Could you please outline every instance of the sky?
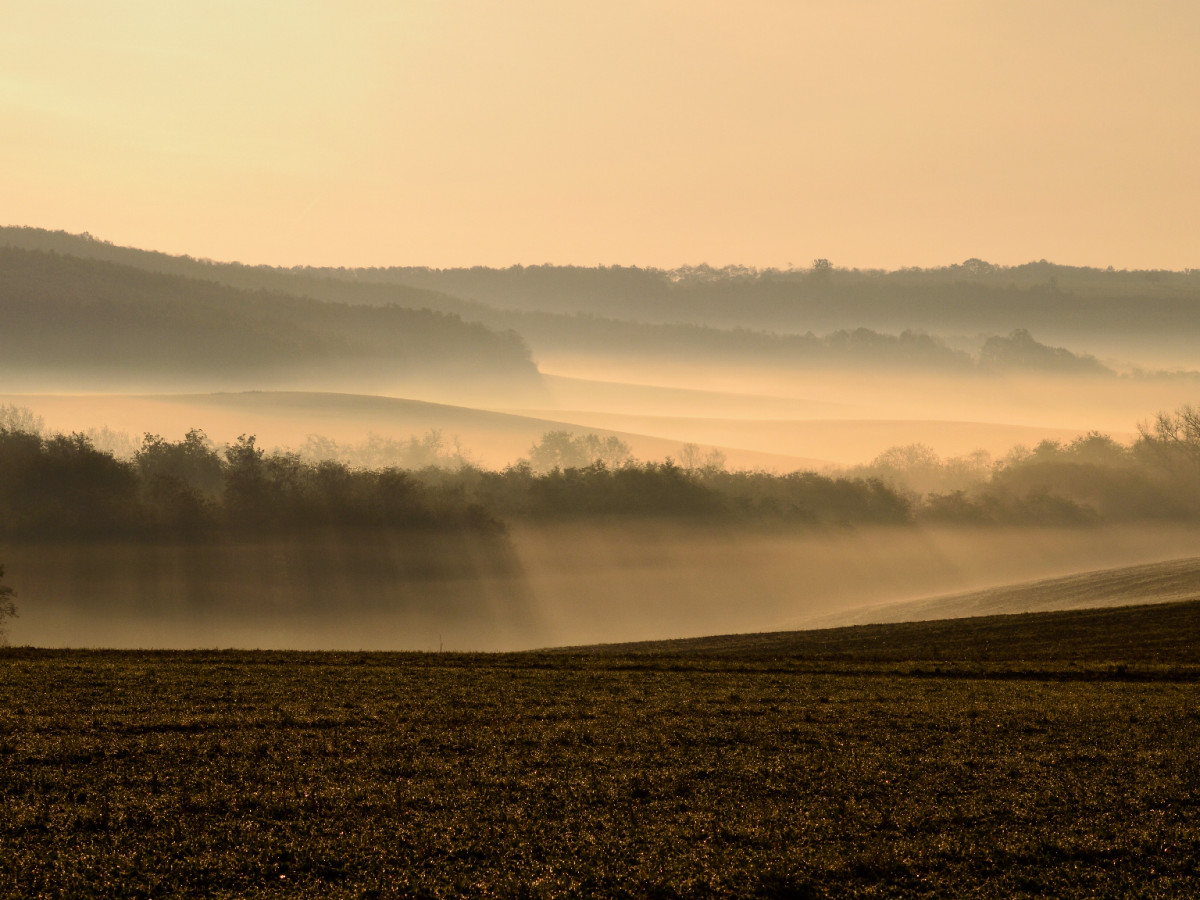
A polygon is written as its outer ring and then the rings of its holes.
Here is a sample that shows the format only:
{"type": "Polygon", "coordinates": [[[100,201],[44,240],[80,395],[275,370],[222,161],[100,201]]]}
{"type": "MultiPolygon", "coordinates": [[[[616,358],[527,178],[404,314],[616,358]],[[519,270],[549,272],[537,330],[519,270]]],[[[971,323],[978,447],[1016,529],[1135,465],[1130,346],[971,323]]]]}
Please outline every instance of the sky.
{"type": "Polygon", "coordinates": [[[607,0],[601,3],[572,0],[207,0],[0,0],[0,223],[91,233],[118,244],[248,263],[366,266],[559,264],[808,266],[818,256],[845,267],[937,266],[977,257],[1002,265],[1045,259],[1066,264],[1177,269],[1200,266],[1200,6],[1195,0],[1004,0],[607,0]]]}

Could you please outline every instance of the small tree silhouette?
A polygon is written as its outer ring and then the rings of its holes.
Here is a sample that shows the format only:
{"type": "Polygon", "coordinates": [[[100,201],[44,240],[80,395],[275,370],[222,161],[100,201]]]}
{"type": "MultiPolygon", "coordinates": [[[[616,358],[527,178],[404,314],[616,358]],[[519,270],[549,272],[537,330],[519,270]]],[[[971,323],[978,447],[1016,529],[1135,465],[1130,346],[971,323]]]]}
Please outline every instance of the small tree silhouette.
{"type": "MultiPolygon", "coordinates": [[[[0,583],[0,645],[6,644],[6,637],[5,620],[16,616],[15,591],[9,586],[0,583]]],[[[4,568],[0,564],[0,580],[4,575],[4,568]]]]}

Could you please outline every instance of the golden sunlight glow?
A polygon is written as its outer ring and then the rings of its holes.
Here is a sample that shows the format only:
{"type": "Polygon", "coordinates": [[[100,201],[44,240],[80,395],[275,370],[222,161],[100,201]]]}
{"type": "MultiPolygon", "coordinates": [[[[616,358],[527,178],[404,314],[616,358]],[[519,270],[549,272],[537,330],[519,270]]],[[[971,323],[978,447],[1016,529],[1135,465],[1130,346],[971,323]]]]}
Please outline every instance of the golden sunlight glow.
{"type": "Polygon", "coordinates": [[[174,4],[146,1],[16,0],[0,11],[1,223],[87,231],[118,243],[248,262],[343,265],[560,263],[805,265],[817,255],[846,266],[938,265],[978,256],[1009,265],[1043,257],[1070,264],[1179,268],[1197,265],[1200,182],[1194,154],[1200,135],[1200,5],[1190,2],[916,0],[912,2],[764,0],[738,4],[660,0],[582,4],[540,0],[384,3],[377,0],[174,4]]]}

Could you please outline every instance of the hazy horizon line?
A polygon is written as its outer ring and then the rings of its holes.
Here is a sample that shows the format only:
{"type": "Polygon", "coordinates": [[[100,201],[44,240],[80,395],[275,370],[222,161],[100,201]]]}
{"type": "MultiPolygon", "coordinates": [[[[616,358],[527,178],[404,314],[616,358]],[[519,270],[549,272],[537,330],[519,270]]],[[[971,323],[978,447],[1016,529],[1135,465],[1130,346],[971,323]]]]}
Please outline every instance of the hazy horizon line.
{"type": "Polygon", "coordinates": [[[891,268],[884,266],[839,264],[837,260],[816,256],[806,266],[790,262],[786,265],[739,262],[710,263],[706,260],[668,265],[631,262],[529,262],[489,263],[465,262],[448,265],[436,265],[414,262],[371,263],[298,262],[294,263],[250,261],[246,259],[223,259],[197,255],[175,249],[162,249],[112,240],[88,231],[75,231],[38,225],[6,224],[0,228],[59,234],[91,241],[117,249],[151,253],[208,264],[289,270],[302,269],[382,270],[403,269],[424,269],[432,271],[487,269],[498,271],[530,268],[631,269],[669,274],[693,271],[710,271],[720,274],[744,273],[749,275],[768,273],[799,274],[813,271],[819,261],[828,262],[834,272],[891,274],[913,271],[936,271],[960,267],[972,262],[979,262],[998,270],[1006,271],[1034,265],[1117,273],[1162,273],[1188,275],[1200,271],[1200,266],[1186,266],[1181,268],[1122,266],[1111,263],[1062,262],[1043,258],[1012,262],[997,262],[984,256],[972,256],[962,260],[931,264],[913,264],[891,268]]]}

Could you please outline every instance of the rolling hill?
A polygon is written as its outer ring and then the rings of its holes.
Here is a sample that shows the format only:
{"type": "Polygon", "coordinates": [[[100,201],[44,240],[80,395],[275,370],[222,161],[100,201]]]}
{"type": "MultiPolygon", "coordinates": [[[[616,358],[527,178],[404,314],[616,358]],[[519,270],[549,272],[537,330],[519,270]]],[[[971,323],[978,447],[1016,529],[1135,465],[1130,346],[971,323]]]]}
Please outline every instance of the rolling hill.
{"type": "MultiPolygon", "coordinates": [[[[989,338],[1028,328],[1035,336],[1076,350],[1053,365],[1101,374],[1104,368],[1081,350],[1152,368],[1175,369],[1193,364],[1190,349],[1200,331],[1200,277],[1194,272],[1118,272],[1041,263],[999,268],[977,260],[936,269],[907,269],[893,272],[836,270],[819,277],[810,272],[698,267],[669,270],[623,267],[525,266],[437,270],[417,267],[335,269],[331,268],[247,266],[116,246],[90,236],[10,226],[0,228],[0,246],[47,252],[221,284],[242,290],[271,292],[354,306],[394,306],[443,312],[502,331],[518,331],[539,357],[565,353],[602,352],[704,355],[810,365],[826,362],[912,367],[961,372],[972,364],[962,346],[976,350],[989,338]]],[[[1005,363],[1044,369],[1051,357],[1016,359],[1009,355],[1005,363]]]]}
{"type": "Polygon", "coordinates": [[[883,623],[1123,606],[1131,604],[1148,604],[1200,599],[1200,556],[1166,561],[1098,570],[912,601],[882,604],[838,616],[831,624],[883,623]]]}
{"type": "Polygon", "coordinates": [[[179,275],[152,272],[126,265],[8,247],[0,249],[0,372],[6,384],[31,389],[145,389],[147,384],[211,388],[259,388],[300,382],[308,385],[395,384],[411,379],[470,385],[508,383],[535,391],[539,376],[523,341],[513,333],[499,333],[451,313],[405,307],[340,304],[262,290],[250,290],[179,275]]]}
{"type": "Polygon", "coordinates": [[[1058,668],[1084,663],[1187,666],[1200,666],[1200,589],[1195,589],[1188,600],[1135,605],[850,626],[802,631],[791,631],[565,648],[550,652],[583,654],[664,657],[786,657],[794,662],[885,663],[905,662],[1050,664],[1058,668]]]}
{"type": "Polygon", "coordinates": [[[727,635],[564,648],[570,652],[675,655],[783,655],[813,659],[900,660],[960,660],[964,659],[1065,661],[1073,657],[1110,660],[1133,659],[1200,664],[1200,557],[1094,571],[917,601],[885,604],[825,617],[831,626],[802,630],[727,635]]]}
{"type": "MultiPolygon", "coordinates": [[[[527,454],[531,445],[549,431],[562,430],[619,437],[639,459],[678,457],[683,441],[657,434],[579,425],[548,412],[541,416],[523,415],[455,405],[375,395],[306,391],[250,391],[194,394],[0,394],[0,402],[31,409],[45,420],[48,429],[66,432],[105,428],[132,436],[136,443],[147,430],[175,439],[195,427],[219,443],[231,442],[240,434],[255,434],[262,446],[299,448],[311,434],[327,437],[341,443],[358,443],[373,435],[400,440],[437,430],[448,440],[458,439],[469,460],[490,467],[502,467],[527,454]]],[[[711,445],[723,451],[730,466],[786,471],[825,468],[829,461],[733,445],[711,445]]]]}

